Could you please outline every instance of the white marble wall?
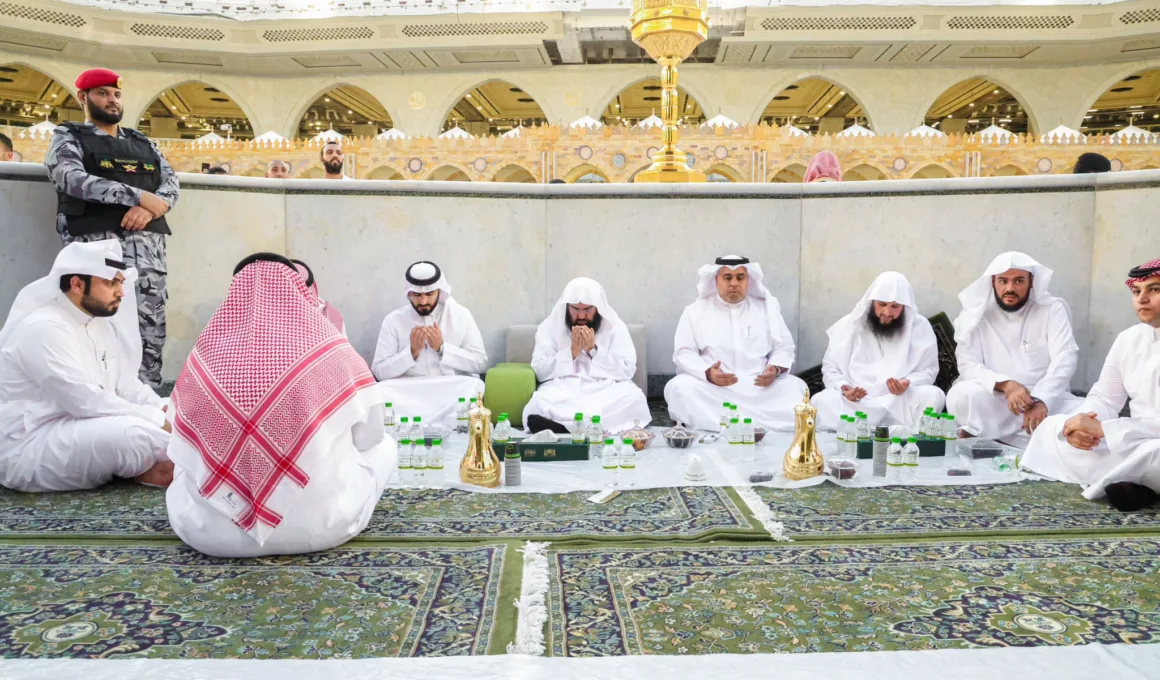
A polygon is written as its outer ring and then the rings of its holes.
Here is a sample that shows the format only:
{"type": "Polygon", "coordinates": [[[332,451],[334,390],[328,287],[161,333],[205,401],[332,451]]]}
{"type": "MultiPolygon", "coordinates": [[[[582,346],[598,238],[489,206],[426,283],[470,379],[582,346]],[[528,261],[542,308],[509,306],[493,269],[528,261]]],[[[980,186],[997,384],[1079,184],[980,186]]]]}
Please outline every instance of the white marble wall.
{"type": "MultiPolygon", "coordinates": [[[[343,310],[352,342],[369,361],[384,314],[403,304],[402,271],[419,258],[437,261],[448,275],[456,297],[475,313],[494,363],[504,360],[504,330],[510,325],[540,322],[570,278],[587,275],[602,282],[622,319],[648,326],[650,374],[672,373],[672,335],[682,309],[695,297],[696,269],[721,254],[738,252],[759,261],[799,343],[798,369],[820,362],[825,348],[825,329],[853,306],[877,272],[895,268],[911,277],[923,313],[958,312],[957,295],[999,251],[1022,248],[1056,270],[1052,290],[1069,301],[1083,358],[1074,386],[1089,387],[1115,334],[1135,321],[1121,282],[1128,267],[1160,254],[1160,171],[1092,177],[1004,178],[801,186],[743,185],[685,187],[496,185],[475,184],[277,181],[227,177],[182,176],[183,195],[170,220],[176,234],[169,240],[170,306],[165,375],[175,377],[197,334],[225,294],[234,263],[250,252],[273,249],[307,261],[315,270],[322,294],[343,310]]],[[[7,307],[21,286],[45,272],[59,246],[52,225],[54,195],[49,184],[15,176],[13,166],[0,165],[0,197],[7,209],[0,227],[0,307],[7,307]]],[[[22,165],[18,172],[44,175],[22,165]]]]}

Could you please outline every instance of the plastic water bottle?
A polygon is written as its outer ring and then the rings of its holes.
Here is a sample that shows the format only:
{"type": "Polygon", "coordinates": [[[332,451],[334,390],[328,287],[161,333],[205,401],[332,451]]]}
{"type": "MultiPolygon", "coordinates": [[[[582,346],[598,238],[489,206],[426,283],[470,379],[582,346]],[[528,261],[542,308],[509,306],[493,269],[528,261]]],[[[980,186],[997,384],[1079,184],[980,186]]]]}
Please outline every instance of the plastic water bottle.
{"type": "Polygon", "coordinates": [[[409,438],[405,438],[400,441],[398,448],[398,460],[399,484],[401,488],[410,488],[413,484],[412,447],[412,443],[409,438]]]}
{"type": "Polygon", "coordinates": [[[429,450],[427,443],[424,439],[413,439],[412,458],[412,466],[414,482],[414,488],[421,489],[427,488],[427,462],[429,450]]]}
{"type": "Polygon", "coordinates": [[[393,437],[396,435],[396,416],[391,402],[386,402],[384,406],[384,411],[383,420],[384,428],[387,434],[393,437]]]}
{"type": "Polygon", "coordinates": [[[841,414],[836,434],[837,438],[836,449],[836,457],[846,457],[848,454],[848,441],[849,423],[847,414],[841,414]]]}
{"type": "Polygon", "coordinates": [[[635,485],[636,477],[636,468],[637,454],[633,444],[633,440],[629,438],[624,438],[619,453],[619,473],[618,486],[630,488],[635,485]]]}
{"type": "Polygon", "coordinates": [[[455,431],[460,434],[466,434],[468,431],[468,425],[469,421],[467,399],[460,397],[456,409],[456,427],[455,431]]]}
{"type": "Polygon", "coordinates": [[[726,433],[728,429],[732,415],[731,408],[731,404],[728,402],[723,402],[722,407],[722,412],[719,419],[720,430],[722,434],[726,433]]]}
{"type": "Polygon", "coordinates": [[[582,444],[586,442],[586,429],[584,425],[583,413],[576,413],[571,431],[571,442],[574,444],[582,444]]]}
{"type": "MultiPolygon", "coordinates": [[[[510,442],[512,431],[512,427],[509,421],[509,417],[507,413],[501,413],[497,418],[497,423],[493,432],[493,442],[500,447],[504,447],[510,442]]],[[[497,451],[498,455],[503,455],[502,451],[497,451]]]]}
{"type": "Polygon", "coordinates": [[[921,437],[928,437],[929,433],[931,417],[933,410],[931,407],[927,407],[924,411],[919,423],[918,435],[921,437]]]}
{"type": "Polygon", "coordinates": [[[916,437],[910,437],[903,448],[902,453],[902,459],[905,471],[904,480],[909,481],[917,480],[920,454],[916,437]]]}
{"type": "Polygon", "coordinates": [[[755,429],[750,418],[744,418],[741,428],[742,460],[748,462],[756,461],[756,452],[755,429]]]}
{"type": "Polygon", "coordinates": [[[943,428],[944,454],[947,456],[956,455],[958,451],[957,423],[954,414],[943,414],[943,428]]]}
{"type": "Polygon", "coordinates": [[[609,437],[605,439],[604,448],[602,454],[602,465],[605,488],[615,488],[617,485],[619,462],[619,448],[616,443],[614,438],[609,437]]]}
{"type": "Polygon", "coordinates": [[[416,442],[423,440],[425,437],[424,428],[422,424],[422,419],[419,415],[412,418],[412,440],[416,442]]]}
{"type": "Polygon", "coordinates": [[[444,488],[444,468],[442,444],[442,438],[435,438],[432,442],[432,446],[428,448],[427,471],[428,482],[429,488],[436,489],[440,489],[444,488]]]}
{"type": "Polygon", "coordinates": [[[887,450],[887,481],[892,484],[896,484],[902,481],[904,477],[903,447],[901,438],[893,438],[887,450]]]}
{"type": "Polygon", "coordinates": [[[871,436],[871,431],[866,414],[862,412],[857,412],[856,442],[854,458],[857,458],[857,451],[864,445],[868,445],[872,443],[871,436]]]}
{"type": "Polygon", "coordinates": [[[397,434],[397,438],[401,440],[404,439],[411,439],[411,426],[409,417],[404,416],[399,419],[397,434]]]}
{"type": "Polygon", "coordinates": [[[605,437],[603,426],[601,422],[601,416],[592,416],[588,434],[589,450],[589,457],[593,460],[597,460],[601,458],[602,452],[604,447],[605,437]]]}
{"type": "Polygon", "coordinates": [[[730,423],[728,431],[728,444],[731,446],[739,446],[742,442],[741,430],[739,420],[738,418],[734,416],[730,419],[730,423]]]}

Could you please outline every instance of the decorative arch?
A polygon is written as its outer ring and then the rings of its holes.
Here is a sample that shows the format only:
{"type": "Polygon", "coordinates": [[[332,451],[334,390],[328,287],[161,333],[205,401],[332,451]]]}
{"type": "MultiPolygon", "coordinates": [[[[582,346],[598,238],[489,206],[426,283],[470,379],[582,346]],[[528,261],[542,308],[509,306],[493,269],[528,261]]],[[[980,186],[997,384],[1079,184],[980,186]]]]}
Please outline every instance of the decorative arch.
{"type": "Polygon", "coordinates": [[[402,180],[406,178],[396,169],[390,166],[384,165],[376,167],[366,174],[365,179],[372,180],[402,180]]]}
{"type": "Polygon", "coordinates": [[[1027,104],[1028,100],[1002,78],[995,78],[989,73],[977,73],[968,78],[960,78],[940,89],[925,105],[921,110],[924,122],[928,114],[938,100],[950,89],[968,80],[977,79],[988,81],[1000,87],[1013,97],[1022,108],[1027,117],[1029,133],[1033,135],[1039,135],[1041,130],[1035,111],[1027,104]]]}
{"type": "Polygon", "coordinates": [[[562,179],[569,184],[574,183],[581,178],[587,175],[591,174],[599,176],[605,184],[610,182],[610,180],[605,172],[593,165],[585,163],[575,167],[566,173],[562,179]]]}
{"type": "Polygon", "coordinates": [[[517,164],[510,164],[497,171],[493,177],[492,181],[496,182],[519,183],[536,183],[537,180],[534,174],[522,166],[517,164]]]}
{"type": "MultiPolygon", "coordinates": [[[[598,98],[599,105],[588,110],[588,115],[598,119],[602,116],[604,111],[620,93],[641,82],[659,78],[654,72],[631,79],[630,81],[612,85],[598,98]]],[[[684,91],[696,102],[703,112],[713,110],[709,105],[708,95],[695,84],[678,80],[678,89],[684,91]]],[[[658,117],[660,114],[660,101],[657,105],[658,117]]]]}
{"type": "Polygon", "coordinates": [[[445,164],[435,169],[428,175],[427,180],[432,181],[471,181],[470,177],[464,169],[452,164],[445,164]]]}
{"type": "Polygon", "coordinates": [[[751,124],[756,124],[760,122],[764,112],[772,100],[788,87],[811,78],[817,78],[828,82],[840,88],[858,103],[866,118],[866,126],[873,130],[877,130],[875,114],[866,106],[864,99],[856,94],[854,90],[843,83],[829,76],[810,72],[800,72],[796,74],[788,76],[776,82],[766,90],[765,94],[759,99],[755,109],[751,113],[748,120],[740,122],[751,124]]]}
{"type": "MultiPolygon", "coordinates": [[[[48,68],[17,60],[12,61],[0,62],[0,67],[11,69],[22,69],[33,72],[48,79],[52,85],[58,87],[61,91],[53,93],[64,96],[42,103],[54,111],[61,108],[66,108],[72,110],[81,110],[76,90],[69,84],[69,80],[58,75],[50,63],[48,68]]],[[[34,124],[41,121],[37,120],[30,124],[34,124]]],[[[61,119],[52,122],[63,122],[61,119]]],[[[7,75],[0,72],[0,76],[7,75]]]]}
{"type": "Polygon", "coordinates": [[[956,177],[955,173],[944,165],[940,163],[929,163],[911,173],[909,179],[939,179],[952,178],[956,177]]]}
{"type": "Polygon", "coordinates": [[[999,177],[1012,176],[1023,176],[1031,174],[1021,167],[1014,164],[1007,164],[997,169],[991,176],[999,177]]]}
{"type": "Polygon", "coordinates": [[[887,175],[885,171],[878,167],[870,164],[859,164],[843,172],[843,181],[870,181],[883,180],[887,179],[887,175]]]}
{"type": "Polygon", "coordinates": [[[255,135],[262,134],[256,128],[260,121],[255,115],[253,107],[243,98],[239,97],[236,90],[231,86],[224,86],[198,78],[188,78],[181,81],[167,84],[153,92],[151,96],[146,99],[147,103],[133,123],[133,127],[138,127],[151,106],[167,91],[188,84],[195,83],[214,88],[227,95],[242,111],[255,135]]]}
{"type": "MultiPolygon", "coordinates": [[[[1125,67],[1116,71],[1112,71],[1110,76],[1100,83],[1094,93],[1084,100],[1084,105],[1079,109],[1078,118],[1082,119],[1083,112],[1086,112],[1115,85],[1129,77],[1153,70],[1160,69],[1160,65],[1154,64],[1142,68],[1138,63],[1132,66],[1125,67]]],[[[1075,121],[1073,125],[1077,130],[1080,126],[1079,121],[1075,121]]]]}
{"type": "Polygon", "coordinates": [[[538,86],[531,85],[520,76],[506,77],[513,74],[505,74],[504,78],[489,78],[475,81],[459,89],[449,88],[449,92],[453,93],[446,96],[435,110],[443,112],[438,121],[440,131],[453,108],[473,90],[492,82],[501,82],[518,88],[530,97],[542,112],[545,120],[550,124],[557,121],[555,114],[550,110],[547,97],[540,93],[538,86]]]}
{"type": "Polygon", "coordinates": [[[322,97],[333,90],[344,87],[356,88],[366,93],[384,110],[394,126],[394,118],[391,114],[391,107],[387,106],[379,97],[366,88],[349,80],[337,80],[324,83],[297,100],[293,107],[294,115],[284,122],[285,131],[280,133],[288,138],[293,139],[299,136],[298,131],[302,121],[312,106],[322,97]]]}
{"type": "Polygon", "coordinates": [[[803,182],[807,167],[800,163],[793,163],[783,168],[769,178],[769,182],[774,183],[799,183],[803,182]]]}
{"type": "Polygon", "coordinates": [[[725,177],[728,182],[737,183],[745,181],[743,175],[733,167],[723,163],[719,163],[710,167],[705,170],[706,176],[716,174],[725,177]]]}

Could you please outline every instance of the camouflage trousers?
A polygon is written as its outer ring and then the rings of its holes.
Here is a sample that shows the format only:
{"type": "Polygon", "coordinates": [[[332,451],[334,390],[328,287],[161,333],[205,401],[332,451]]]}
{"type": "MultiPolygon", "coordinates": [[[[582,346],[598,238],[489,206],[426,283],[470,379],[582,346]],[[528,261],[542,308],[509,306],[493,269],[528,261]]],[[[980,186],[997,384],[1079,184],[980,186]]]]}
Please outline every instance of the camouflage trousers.
{"type": "Polygon", "coordinates": [[[165,235],[151,232],[119,230],[115,232],[101,232],[76,236],[64,232],[62,239],[65,245],[74,242],[89,242],[112,239],[121,241],[124,259],[127,265],[135,267],[139,274],[136,286],[139,325],[143,346],[142,364],[139,371],[140,380],[150,386],[157,387],[161,385],[162,352],[166,337],[166,304],[167,300],[166,277],[167,271],[165,235]]]}

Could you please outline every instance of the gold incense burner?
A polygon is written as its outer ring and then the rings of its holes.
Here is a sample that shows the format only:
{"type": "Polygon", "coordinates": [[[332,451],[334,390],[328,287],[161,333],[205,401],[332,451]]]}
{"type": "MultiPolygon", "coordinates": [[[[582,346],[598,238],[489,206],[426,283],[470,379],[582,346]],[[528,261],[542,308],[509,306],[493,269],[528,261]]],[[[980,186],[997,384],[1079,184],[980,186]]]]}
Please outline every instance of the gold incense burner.
{"type": "Polygon", "coordinates": [[[663,146],[654,156],[652,165],[638,173],[634,181],[640,183],[671,182],[706,182],[706,174],[689,168],[685,153],[676,148],[678,107],[677,83],[678,79],[677,66],[691,55],[695,48],[707,38],[709,26],[708,5],[707,0],[632,0],[631,31],[633,40],[662,66],[662,126],[663,146]]]}
{"type": "Polygon", "coordinates": [[[795,406],[795,436],[784,457],[783,468],[785,477],[790,480],[802,480],[821,475],[824,469],[824,460],[816,441],[815,428],[816,408],[810,402],[808,389],[801,403],[795,406]]]}
{"type": "Polygon", "coordinates": [[[460,465],[460,480],[464,483],[489,488],[494,488],[500,485],[501,470],[499,460],[492,446],[491,437],[491,411],[484,406],[482,393],[477,397],[476,406],[469,411],[469,445],[460,465]]]}

